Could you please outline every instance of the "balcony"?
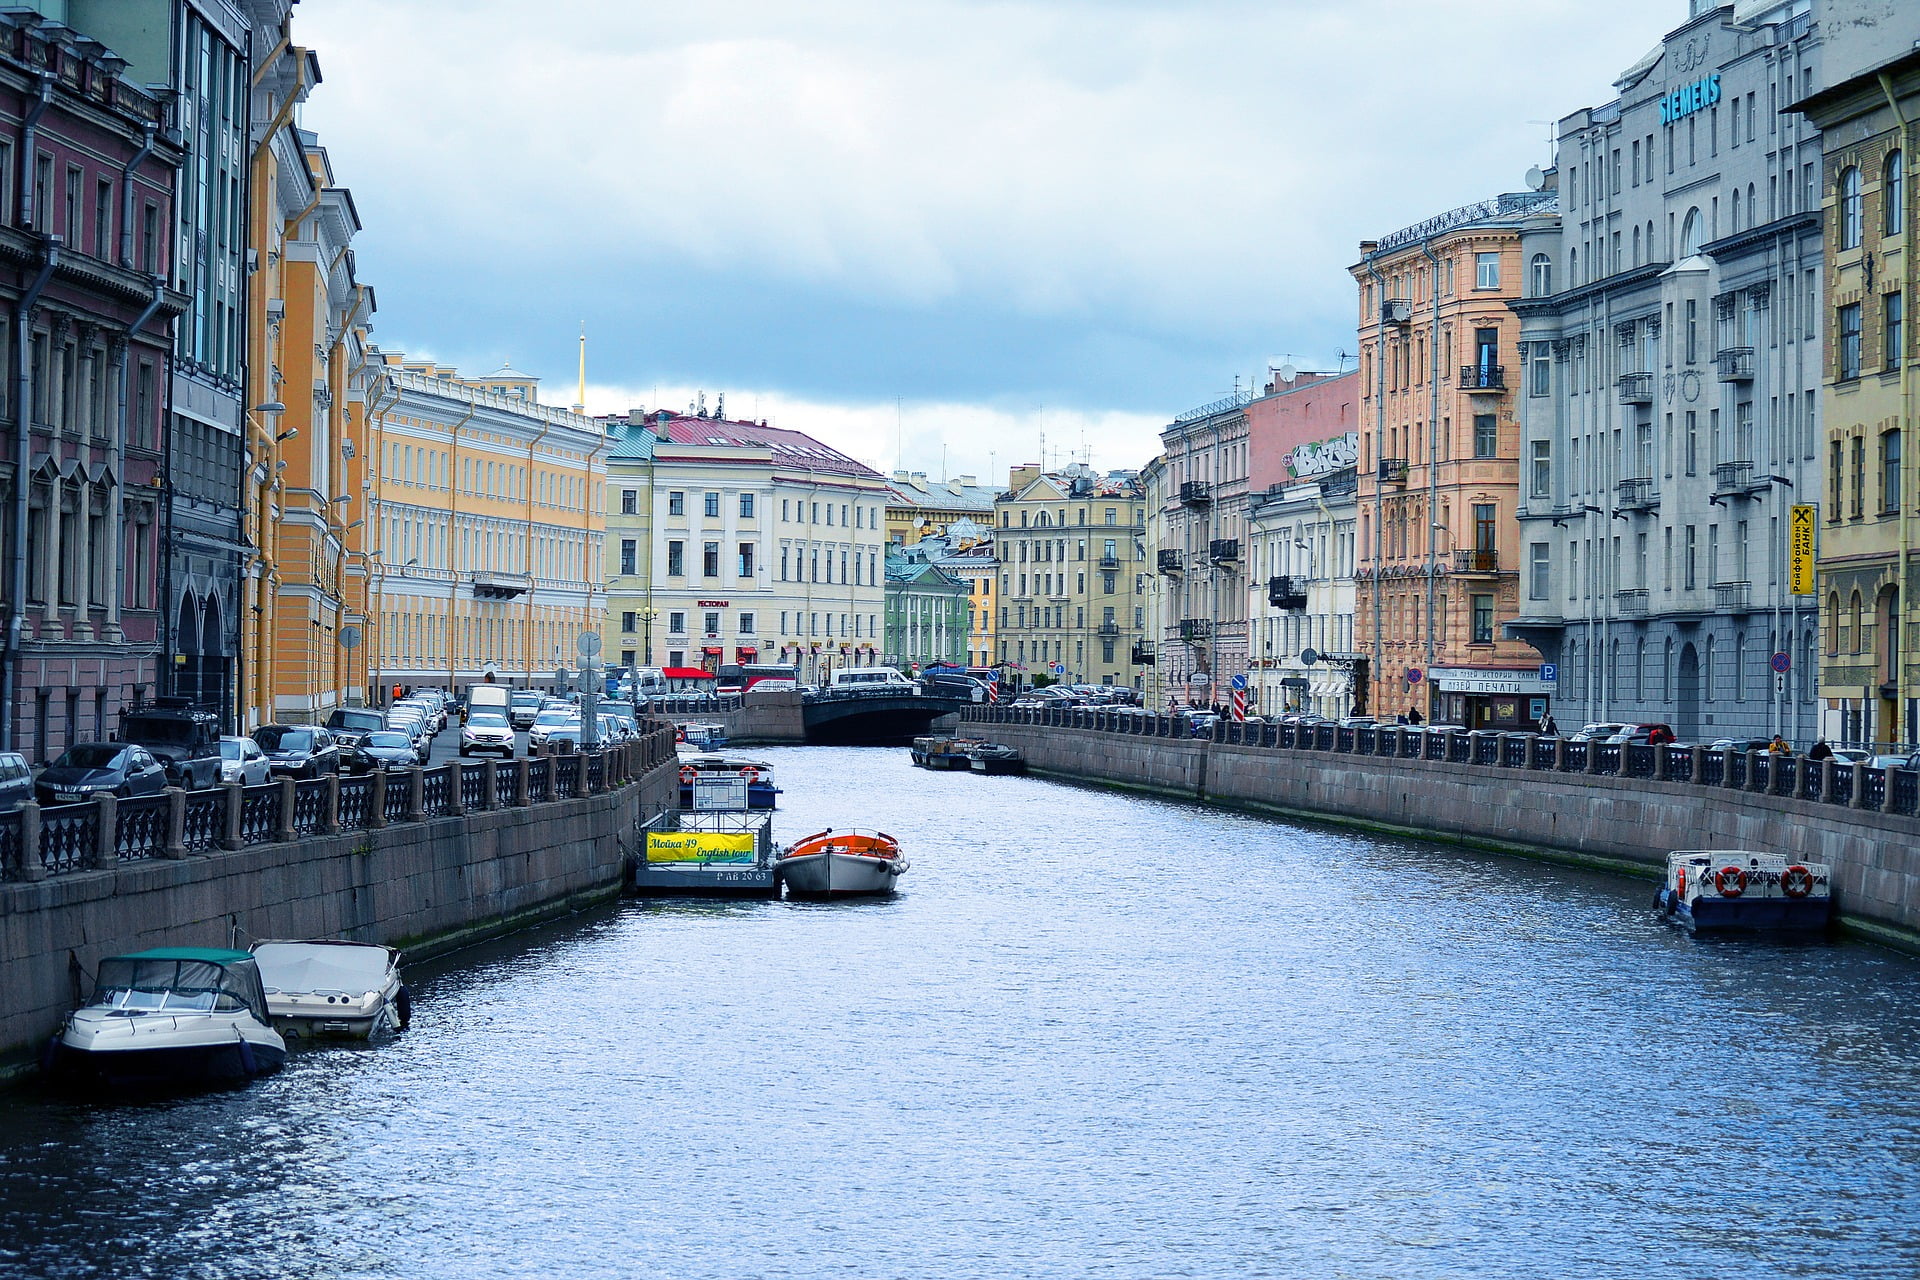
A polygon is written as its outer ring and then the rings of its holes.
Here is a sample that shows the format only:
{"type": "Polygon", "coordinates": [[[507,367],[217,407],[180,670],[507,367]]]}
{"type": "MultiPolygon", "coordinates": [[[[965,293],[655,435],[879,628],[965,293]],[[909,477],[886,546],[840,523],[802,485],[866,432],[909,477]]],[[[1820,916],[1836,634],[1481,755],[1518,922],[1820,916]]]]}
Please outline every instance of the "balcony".
{"type": "Polygon", "coordinates": [[[1104,638],[1117,637],[1120,630],[1119,625],[1113,621],[1104,621],[1098,625],[1098,635],[1104,638]]]}
{"type": "Polygon", "coordinates": [[[1754,348],[1743,346],[1722,349],[1716,356],[1719,381],[1729,383],[1751,382],[1754,378],[1754,348]]]}
{"type": "Polygon", "coordinates": [[[1277,576],[1269,579],[1268,586],[1269,603],[1273,607],[1285,610],[1303,610],[1308,607],[1308,584],[1307,579],[1289,576],[1277,576]]]}
{"type": "Polygon", "coordinates": [[[1155,646],[1152,642],[1142,641],[1137,641],[1132,645],[1130,656],[1133,665],[1143,666],[1156,664],[1155,646]]]}
{"type": "Polygon", "coordinates": [[[1209,542],[1208,554],[1211,562],[1216,565],[1236,564],[1241,560],[1239,539],[1214,539],[1209,542]]]}
{"type": "Polygon", "coordinates": [[[1623,512],[1651,512],[1658,509],[1660,501],[1651,478],[1634,478],[1619,481],[1617,487],[1617,509],[1623,512]]]}
{"type": "Polygon", "coordinates": [[[1498,572],[1498,551],[1490,548],[1482,549],[1459,549],[1454,552],[1454,573],[1459,574],[1490,574],[1498,572]]]}
{"type": "Polygon", "coordinates": [[[532,580],[529,575],[494,571],[475,572],[472,579],[475,599],[502,600],[515,598],[531,590],[532,580]]]}
{"type": "Polygon", "coordinates": [[[1624,617],[1645,617],[1649,610],[1649,591],[1643,588],[1617,590],[1615,594],[1617,612],[1624,617]]]}
{"type": "Polygon", "coordinates": [[[1180,620],[1179,627],[1180,638],[1184,641],[1204,641],[1211,637],[1211,620],[1202,618],[1190,618],[1180,620]]]}
{"type": "Polygon", "coordinates": [[[1408,460],[1403,458],[1384,458],[1379,460],[1377,473],[1379,484],[1405,484],[1408,476],[1408,460]]]}
{"type": "Polygon", "coordinates": [[[1461,366],[1460,387],[1469,391],[1490,392],[1503,392],[1507,390],[1503,366],[1477,364],[1461,366]]]}
{"type": "Polygon", "coordinates": [[[1741,614],[1749,611],[1751,590],[1750,583],[1743,581],[1736,582],[1714,583],[1713,588],[1716,608],[1723,612],[1741,614]]]}
{"type": "Polygon", "coordinates": [[[1187,481],[1181,483],[1179,497],[1181,505],[1189,507],[1202,507],[1210,505],[1212,501],[1209,486],[1205,481],[1187,481]]]}
{"type": "Polygon", "coordinates": [[[1176,549],[1160,549],[1157,553],[1156,571],[1165,574],[1178,574],[1184,571],[1183,561],[1181,552],[1176,549]]]}
{"type": "Polygon", "coordinates": [[[1713,471],[1714,486],[1713,498],[1715,502],[1732,497],[1748,497],[1768,488],[1771,482],[1770,477],[1756,474],[1755,465],[1749,461],[1730,461],[1716,464],[1713,471]]]}
{"type": "Polygon", "coordinates": [[[1623,405],[1651,405],[1655,398],[1655,375],[1651,372],[1635,372],[1622,375],[1616,381],[1619,403],[1623,405]]]}
{"type": "Polygon", "coordinates": [[[1109,554],[1104,554],[1098,558],[1098,566],[1101,570],[1112,571],[1118,570],[1120,566],[1120,560],[1117,555],[1109,554]]]}

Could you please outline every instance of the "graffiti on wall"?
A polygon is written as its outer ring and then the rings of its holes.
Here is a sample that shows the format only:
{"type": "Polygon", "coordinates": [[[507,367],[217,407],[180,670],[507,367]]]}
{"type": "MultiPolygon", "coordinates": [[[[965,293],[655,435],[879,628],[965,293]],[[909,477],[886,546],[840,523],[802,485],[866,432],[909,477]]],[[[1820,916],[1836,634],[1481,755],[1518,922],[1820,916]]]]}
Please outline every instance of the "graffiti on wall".
{"type": "Polygon", "coordinates": [[[1358,432],[1353,431],[1328,439],[1300,444],[1287,455],[1286,465],[1289,475],[1296,479],[1306,479],[1355,466],[1358,458],[1358,432]]]}

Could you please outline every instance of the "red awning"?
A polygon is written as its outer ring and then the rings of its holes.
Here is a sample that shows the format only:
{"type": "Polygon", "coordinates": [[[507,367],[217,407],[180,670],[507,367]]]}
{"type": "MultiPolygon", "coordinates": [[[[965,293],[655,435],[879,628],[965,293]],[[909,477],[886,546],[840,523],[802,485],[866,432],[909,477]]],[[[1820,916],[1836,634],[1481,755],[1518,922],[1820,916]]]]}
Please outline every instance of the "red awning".
{"type": "Polygon", "coordinates": [[[735,647],[736,656],[745,655],[757,655],[759,651],[758,646],[754,645],[740,645],[735,647]]]}
{"type": "Polygon", "coordinates": [[[714,678],[714,673],[698,668],[676,667],[668,667],[663,669],[663,674],[667,679],[690,680],[710,680],[714,678]]]}
{"type": "Polygon", "coordinates": [[[701,652],[706,655],[721,656],[724,652],[723,648],[715,646],[702,647],[701,652]]]}

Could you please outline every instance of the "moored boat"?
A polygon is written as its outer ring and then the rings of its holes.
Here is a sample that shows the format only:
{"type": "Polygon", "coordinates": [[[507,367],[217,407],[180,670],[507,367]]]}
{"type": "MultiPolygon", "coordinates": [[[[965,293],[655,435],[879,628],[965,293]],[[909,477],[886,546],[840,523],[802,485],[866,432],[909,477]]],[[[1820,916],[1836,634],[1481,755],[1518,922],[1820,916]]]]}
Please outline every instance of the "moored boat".
{"type": "Polygon", "coordinates": [[[948,735],[931,735],[914,738],[910,754],[913,763],[917,766],[937,771],[946,770],[966,770],[970,768],[970,763],[964,751],[970,740],[954,738],[948,735]]]}
{"type": "Polygon", "coordinates": [[[898,842],[886,833],[827,830],[795,842],[773,862],[775,874],[786,886],[789,896],[823,898],[892,894],[899,876],[908,871],[910,863],[900,854],[898,842]]]}
{"type": "Polygon", "coordinates": [[[968,766],[972,771],[987,774],[1019,774],[1025,772],[1025,762],[1015,748],[1003,744],[981,741],[973,741],[965,744],[964,753],[968,766]]]}
{"type": "Polygon", "coordinates": [[[257,964],[248,952],[213,948],[161,948],[101,960],[91,1001],[74,1012],[50,1048],[48,1070],[64,1082],[113,1090],[177,1089],[239,1083],[282,1067],[287,1045],[273,1028],[257,964]]]}
{"type": "Polygon", "coordinates": [[[1832,914],[1831,877],[1829,864],[1791,861],[1778,855],[1745,851],[1690,850],[1669,852],[1666,879],[1655,900],[1664,915],[1694,931],[1817,931],[1827,927],[1832,914]]]}
{"type": "Polygon", "coordinates": [[[294,941],[271,940],[254,943],[252,951],[259,968],[273,1027],[287,1037],[366,1039],[381,1031],[405,1029],[410,1019],[410,995],[398,972],[399,951],[384,945],[334,940],[294,941]]]}
{"type": "Polygon", "coordinates": [[[747,808],[758,810],[774,810],[781,790],[775,783],[772,767],[764,761],[704,754],[681,755],[680,774],[680,806],[684,811],[695,808],[694,783],[703,778],[739,778],[747,783],[747,808]]]}
{"type": "Polygon", "coordinates": [[[698,750],[709,751],[726,745],[728,740],[725,725],[709,722],[690,722],[681,726],[676,735],[678,741],[698,750]]]}

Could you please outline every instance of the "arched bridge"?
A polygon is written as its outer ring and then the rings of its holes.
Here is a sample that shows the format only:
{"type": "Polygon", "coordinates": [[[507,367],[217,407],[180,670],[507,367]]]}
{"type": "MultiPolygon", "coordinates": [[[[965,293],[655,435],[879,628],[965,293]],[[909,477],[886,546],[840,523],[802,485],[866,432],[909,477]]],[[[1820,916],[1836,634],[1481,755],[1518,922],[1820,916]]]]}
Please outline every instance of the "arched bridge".
{"type": "Polygon", "coordinates": [[[810,743],[873,743],[898,742],[929,732],[936,718],[957,713],[972,703],[967,696],[945,696],[912,690],[870,689],[829,689],[806,693],[802,702],[806,740],[810,743]]]}

